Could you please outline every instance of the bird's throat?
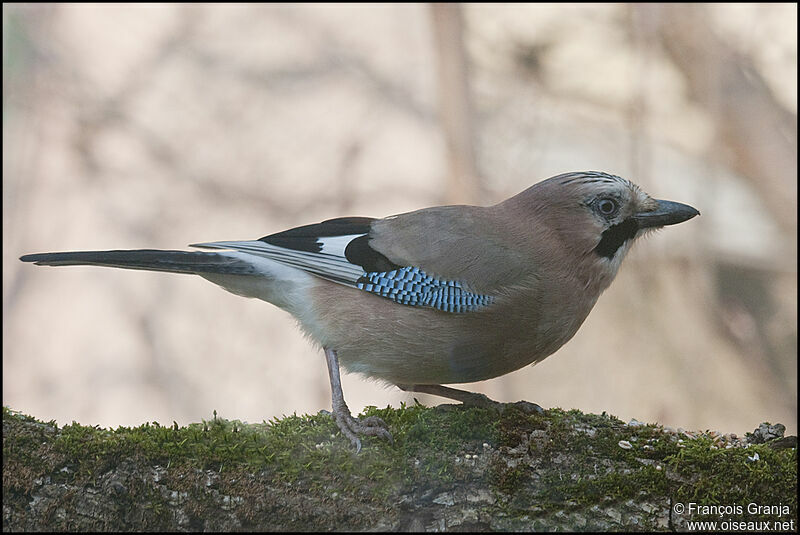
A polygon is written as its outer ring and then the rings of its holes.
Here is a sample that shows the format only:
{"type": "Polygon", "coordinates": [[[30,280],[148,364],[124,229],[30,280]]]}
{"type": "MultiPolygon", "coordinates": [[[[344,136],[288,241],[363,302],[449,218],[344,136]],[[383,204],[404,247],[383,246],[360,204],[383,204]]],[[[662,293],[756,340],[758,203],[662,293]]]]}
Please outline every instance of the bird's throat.
{"type": "Polygon", "coordinates": [[[617,224],[613,225],[603,232],[600,241],[594,250],[597,255],[603,257],[610,259],[614,258],[620,248],[629,240],[634,238],[639,229],[638,223],[633,219],[629,218],[617,224]]]}

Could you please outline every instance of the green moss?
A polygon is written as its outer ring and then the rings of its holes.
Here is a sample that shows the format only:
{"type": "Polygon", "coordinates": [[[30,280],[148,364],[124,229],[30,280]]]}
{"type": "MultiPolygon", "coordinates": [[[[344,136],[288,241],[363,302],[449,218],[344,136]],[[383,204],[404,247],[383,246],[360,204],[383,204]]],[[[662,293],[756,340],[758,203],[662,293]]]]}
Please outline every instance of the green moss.
{"type": "Polygon", "coordinates": [[[502,502],[505,513],[518,518],[528,517],[532,514],[528,504],[536,503],[536,515],[584,510],[589,506],[604,506],[629,500],[657,502],[668,500],[703,503],[732,504],[736,503],[783,504],[796,512],[796,449],[774,450],[765,445],[727,448],[709,437],[681,440],[673,433],[667,433],[659,425],[629,426],[612,416],[583,414],[578,411],[553,409],[539,415],[506,412],[498,423],[499,443],[513,455],[497,458],[490,469],[491,481],[497,491],[506,498],[502,502]],[[515,452],[527,440],[527,454],[515,452]],[[620,446],[624,440],[631,449],[620,446]]]}
{"type": "MultiPolygon", "coordinates": [[[[346,515],[355,502],[390,509],[400,495],[426,488],[442,491],[488,485],[495,498],[491,505],[481,504],[483,515],[507,517],[512,526],[526,526],[532,520],[570,514],[629,501],[663,503],[669,499],[682,502],[787,504],[796,512],[796,449],[774,450],[767,445],[726,449],[706,436],[679,442],[677,436],[656,425],[628,426],[611,415],[592,415],[558,409],[528,413],[511,404],[494,409],[442,406],[435,408],[402,405],[399,409],[369,407],[364,415],[383,418],[393,433],[394,443],[367,436],[361,454],[356,454],[329,415],[291,416],[251,425],[217,417],[184,427],[154,423],[108,430],[74,423],[60,428],[3,408],[4,501],[23,510],[40,479],[82,487],[109,488],[107,478],[118,467],[126,464],[159,470],[160,485],[186,495],[188,518],[207,518],[208,511],[218,507],[208,489],[226,496],[262,496],[266,486],[343,501],[340,514],[346,515]]],[[[142,525],[152,530],[168,528],[170,520],[168,499],[159,492],[157,485],[132,477],[120,497],[121,508],[131,496],[148,497],[142,525]]],[[[283,518],[282,528],[303,527],[302,518],[278,508],[270,514],[283,518]]],[[[238,514],[256,524],[263,509],[240,509],[238,514]]],[[[337,516],[324,518],[320,529],[336,529],[337,516]]],[[[347,519],[349,527],[370,527],[368,519],[347,519]]],[[[80,525],[62,525],[62,529],[81,529],[80,525]]],[[[657,527],[654,520],[638,527],[657,527]]]]}
{"type": "MultiPolygon", "coordinates": [[[[673,488],[676,501],[712,504],[735,504],[788,505],[791,511],[797,512],[797,448],[774,450],[765,444],[753,445],[747,448],[718,449],[714,442],[704,437],[686,442],[686,447],[666,459],[670,466],[681,479],[673,488]]],[[[775,520],[775,515],[748,514],[748,520],[775,520]]],[[[719,516],[713,515],[708,520],[716,520],[719,516]]],[[[704,520],[699,514],[694,520],[704,520]]]]}
{"type": "MultiPolygon", "coordinates": [[[[486,441],[494,441],[494,414],[488,409],[433,411],[419,405],[397,409],[368,408],[365,414],[383,417],[393,432],[394,444],[375,438],[365,438],[362,454],[356,455],[329,415],[301,416],[294,415],[258,424],[249,424],[217,418],[184,427],[164,426],[154,422],[135,427],[121,427],[111,430],[72,423],[63,427],[48,444],[43,460],[32,464],[44,472],[50,470],[57,481],[66,483],[89,482],[127,459],[177,470],[194,468],[222,473],[229,471],[268,471],[275,481],[294,483],[313,475],[313,480],[338,492],[351,492],[368,485],[377,501],[394,491],[397,475],[404,482],[421,474],[449,481],[458,479],[460,472],[454,461],[454,455],[465,450],[478,452],[486,441]]],[[[42,438],[24,435],[4,444],[4,452],[10,460],[16,451],[30,451],[32,444],[42,438]]],[[[28,421],[28,417],[16,415],[4,409],[4,421],[28,421]]],[[[31,464],[30,458],[18,461],[31,464]]]]}

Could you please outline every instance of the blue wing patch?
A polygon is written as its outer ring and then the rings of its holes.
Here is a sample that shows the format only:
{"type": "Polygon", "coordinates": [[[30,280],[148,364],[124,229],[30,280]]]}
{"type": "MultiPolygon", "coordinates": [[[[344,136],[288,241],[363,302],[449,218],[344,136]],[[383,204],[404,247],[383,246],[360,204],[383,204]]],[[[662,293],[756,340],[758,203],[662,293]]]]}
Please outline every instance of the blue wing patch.
{"type": "Polygon", "coordinates": [[[425,306],[451,313],[463,313],[473,311],[490,304],[495,300],[492,296],[477,294],[463,288],[460,282],[433,278],[417,267],[404,267],[390,271],[364,273],[355,283],[357,288],[392,300],[398,303],[411,306],[425,306]]]}

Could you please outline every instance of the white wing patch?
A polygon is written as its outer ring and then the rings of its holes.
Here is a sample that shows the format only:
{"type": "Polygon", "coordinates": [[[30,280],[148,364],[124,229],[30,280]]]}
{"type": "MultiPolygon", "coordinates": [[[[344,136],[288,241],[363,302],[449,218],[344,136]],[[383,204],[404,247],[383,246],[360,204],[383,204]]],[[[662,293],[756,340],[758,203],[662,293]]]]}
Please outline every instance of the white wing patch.
{"type": "Polygon", "coordinates": [[[354,234],[350,235],[321,237],[317,238],[317,242],[321,247],[321,253],[339,256],[343,258],[345,257],[345,250],[348,244],[354,239],[362,236],[365,234],[354,234]]]}

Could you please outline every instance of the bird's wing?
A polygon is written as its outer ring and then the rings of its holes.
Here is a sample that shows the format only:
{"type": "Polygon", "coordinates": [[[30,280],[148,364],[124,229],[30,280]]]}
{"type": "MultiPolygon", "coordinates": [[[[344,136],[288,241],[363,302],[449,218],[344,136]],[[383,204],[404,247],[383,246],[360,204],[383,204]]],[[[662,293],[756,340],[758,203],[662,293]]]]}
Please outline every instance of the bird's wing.
{"type": "MultiPolygon", "coordinates": [[[[451,313],[470,312],[490,305],[494,299],[492,295],[474,292],[466,280],[448,277],[435,270],[437,262],[420,263],[413,256],[405,258],[393,250],[391,259],[375,244],[374,233],[376,221],[391,221],[361,217],[349,217],[328,220],[321,223],[298,227],[250,241],[227,241],[193,244],[194,247],[234,250],[267,258],[302,270],[331,281],[387,298],[404,305],[428,307],[451,313]]],[[[430,235],[420,234],[409,239],[421,241],[434,241],[430,235]]]]}

